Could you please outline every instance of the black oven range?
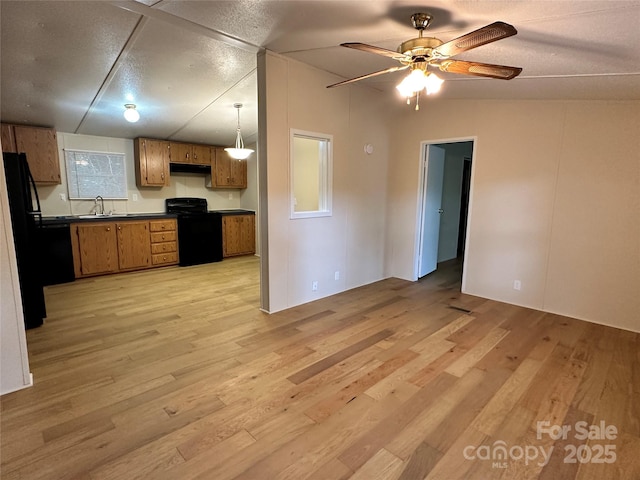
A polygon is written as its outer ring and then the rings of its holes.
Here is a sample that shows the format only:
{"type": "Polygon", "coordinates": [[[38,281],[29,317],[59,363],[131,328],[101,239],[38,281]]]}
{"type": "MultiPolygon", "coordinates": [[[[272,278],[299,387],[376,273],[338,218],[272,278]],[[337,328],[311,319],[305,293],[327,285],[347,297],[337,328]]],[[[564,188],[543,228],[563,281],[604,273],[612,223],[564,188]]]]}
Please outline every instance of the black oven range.
{"type": "Polygon", "coordinates": [[[222,223],[221,214],[214,212],[209,212],[206,198],[180,197],[178,198],[170,198],[165,200],[166,212],[177,215],[177,224],[179,259],[179,266],[188,266],[221,261],[223,257],[222,240],[222,223]]]}

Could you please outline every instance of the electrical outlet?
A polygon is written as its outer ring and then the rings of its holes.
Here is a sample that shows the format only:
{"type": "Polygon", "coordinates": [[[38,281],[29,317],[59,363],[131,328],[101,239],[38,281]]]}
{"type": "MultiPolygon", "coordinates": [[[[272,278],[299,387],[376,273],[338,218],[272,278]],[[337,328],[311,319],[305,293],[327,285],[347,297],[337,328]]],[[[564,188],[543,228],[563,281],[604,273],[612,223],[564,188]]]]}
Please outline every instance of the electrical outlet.
{"type": "Polygon", "coordinates": [[[336,281],[340,279],[340,271],[335,271],[334,278],[336,281]]]}
{"type": "Polygon", "coordinates": [[[138,200],[138,195],[137,193],[133,193],[132,196],[132,201],[137,202],[138,200]]]}
{"type": "Polygon", "coordinates": [[[318,289],[318,281],[313,281],[312,284],[312,291],[317,291],[318,289]]]}
{"type": "Polygon", "coordinates": [[[514,280],[513,285],[513,289],[519,291],[521,290],[521,281],[519,280],[514,280]]]}
{"type": "Polygon", "coordinates": [[[65,193],[60,193],[59,196],[60,200],[64,202],[66,202],[66,197],[65,193]]]}

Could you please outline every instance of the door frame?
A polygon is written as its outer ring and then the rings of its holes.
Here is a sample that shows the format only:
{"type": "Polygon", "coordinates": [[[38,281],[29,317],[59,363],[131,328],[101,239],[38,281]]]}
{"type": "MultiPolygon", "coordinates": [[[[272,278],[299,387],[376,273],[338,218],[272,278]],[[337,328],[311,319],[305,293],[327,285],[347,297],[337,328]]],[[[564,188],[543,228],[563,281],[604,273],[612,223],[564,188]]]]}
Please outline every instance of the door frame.
{"type": "Polygon", "coordinates": [[[417,201],[414,242],[413,264],[413,282],[418,280],[420,256],[421,226],[425,199],[424,196],[426,178],[423,162],[428,160],[427,155],[428,145],[448,144],[468,142],[473,142],[473,148],[471,158],[471,175],[469,193],[469,202],[467,214],[467,223],[465,231],[465,246],[464,250],[461,291],[466,291],[467,263],[467,259],[469,252],[469,246],[470,238],[469,231],[472,223],[472,219],[476,165],[476,155],[478,144],[478,136],[469,136],[467,137],[461,137],[430,140],[425,140],[420,143],[420,152],[419,159],[417,163],[418,171],[418,185],[416,195],[417,201]]]}

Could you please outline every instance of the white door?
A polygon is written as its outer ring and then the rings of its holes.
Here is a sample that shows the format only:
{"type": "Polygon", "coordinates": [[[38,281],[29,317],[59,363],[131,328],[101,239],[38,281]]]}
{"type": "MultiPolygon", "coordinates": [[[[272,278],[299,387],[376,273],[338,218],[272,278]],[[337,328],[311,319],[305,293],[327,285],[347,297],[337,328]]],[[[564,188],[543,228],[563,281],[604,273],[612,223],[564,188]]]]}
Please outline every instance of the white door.
{"type": "Polygon", "coordinates": [[[422,206],[421,233],[418,276],[420,278],[436,270],[437,265],[440,218],[441,212],[445,153],[444,149],[435,145],[427,145],[423,169],[423,190],[422,195],[423,201],[422,206]]]}

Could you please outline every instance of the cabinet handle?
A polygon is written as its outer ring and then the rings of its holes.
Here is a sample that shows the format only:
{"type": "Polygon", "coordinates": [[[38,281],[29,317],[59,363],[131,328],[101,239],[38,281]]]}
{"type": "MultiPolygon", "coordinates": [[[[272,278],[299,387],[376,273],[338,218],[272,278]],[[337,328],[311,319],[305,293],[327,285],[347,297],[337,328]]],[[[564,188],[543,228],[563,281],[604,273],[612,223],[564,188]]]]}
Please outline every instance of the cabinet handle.
{"type": "Polygon", "coordinates": [[[118,230],[122,231],[121,230],[121,226],[118,226],[118,230]]]}
{"type": "Polygon", "coordinates": [[[164,173],[161,173],[161,178],[163,181],[165,177],[164,173]]]}
{"type": "Polygon", "coordinates": [[[106,231],[110,232],[108,231],[111,231],[111,228],[109,227],[107,227],[106,230],[106,231]]]}
{"type": "Polygon", "coordinates": [[[162,238],[164,241],[165,237],[163,234],[161,238],[162,238]]]}

